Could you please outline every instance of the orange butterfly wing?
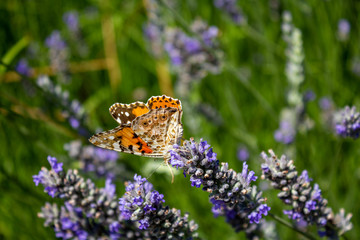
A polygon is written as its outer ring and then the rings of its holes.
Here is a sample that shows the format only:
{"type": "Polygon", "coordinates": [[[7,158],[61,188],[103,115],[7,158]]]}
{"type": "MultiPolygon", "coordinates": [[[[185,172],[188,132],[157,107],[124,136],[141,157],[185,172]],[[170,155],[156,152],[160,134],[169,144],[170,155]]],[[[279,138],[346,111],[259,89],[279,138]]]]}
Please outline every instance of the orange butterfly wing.
{"type": "Polygon", "coordinates": [[[140,138],[129,126],[119,126],[114,129],[96,134],[92,136],[89,140],[91,143],[99,147],[117,151],[122,152],[129,153],[137,155],[145,155],[150,154],[154,151],[147,145],[147,143],[140,138]]]}
{"type": "Polygon", "coordinates": [[[162,96],[158,96],[152,97],[148,100],[147,105],[150,110],[153,109],[164,108],[173,107],[171,108],[176,108],[180,110],[182,110],[182,108],[181,101],[177,99],[163,95],[162,96]]]}

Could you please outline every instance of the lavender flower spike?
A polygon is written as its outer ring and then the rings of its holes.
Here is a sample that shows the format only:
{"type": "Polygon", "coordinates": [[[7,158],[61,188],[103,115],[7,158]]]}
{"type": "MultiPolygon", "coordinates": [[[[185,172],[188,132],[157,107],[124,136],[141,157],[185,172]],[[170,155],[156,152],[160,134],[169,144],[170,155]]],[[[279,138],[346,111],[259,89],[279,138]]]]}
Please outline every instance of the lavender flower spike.
{"type": "Polygon", "coordinates": [[[147,230],[152,238],[153,239],[188,239],[197,238],[197,233],[195,232],[199,226],[193,221],[188,221],[188,214],[182,217],[180,214],[180,210],[174,209],[176,208],[171,209],[167,206],[163,206],[164,196],[155,190],[152,190],[153,186],[144,178],[135,174],[133,182],[126,182],[126,192],[123,197],[119,199],[119,208],[123,219],[128,220],[137,221],[139,225],[139,229],[147,230]]]}
{"type": "Polygon", "coordinates": [[[54,228],[56,237],[66,239],[111,239],[151,239],[147,230],[139,230],[132,221],[125,220],[121,217],[117,202],[116,190],[110,179],[107,179],[104,188],[97,188],[93,182],[89,179],[86,180],[78,175],[77,171],[69,169],[66,173],[62,168],[62,163],[58,163],[55,157],[47,157],[52,169],[42,168],[38,175],[33,176],[36,185],[41,183],[44,187],[46,192],[53,197],[60,198],[65,201],[64,206],[58,206],[55,204],[46,203],[42,209],[38,216],[45,219],[44,226],[54,228]]]}
{"type": "Polygon", "coordinates": [[[228,163],[223,163],[220,165],[216,155],[213,151],[209,144],[205,141],[200,140],[200,143],[196,143],[192,138],[190,141],[185,141],[183,146],[174,145],[170,152],[171,157],[170,164],[183,170],[185,176],[190,175],[191,185],[198,188],[202,186],[202,190],[210,193],[209,197],[210,201],[213,205],[212,211],[216,217],[220,215],[225,216],[227,220],[236,231],[248,230],[254,228],[253,223],[259,223],[262,215],[266,215],[271,208],[264,204],[265,199],[261,197],[262,193],[257,191],[255,186],[251,186],[251,182],[257,179],[253,171],[248,171],[248,165],[244,161],[242,173],[238,173],[233,170],[228,168],[228,163]]]}
{"type": "Polygon", "coordinates": [[[336,130],[337,134],[343,137],[350,137],[354,139],[358,138],[360,134],[360,113],[356,111],[356,107],[354,106],[350,108],[351,107],[347,106],[342,110],[341,115],[341,119],[336,125],[336,130]]]}
{"type": "Polygon", "coordinates": [[[350,223],[351,213],[346,216],[343,211],[334,216],[332,209],[327,206],[328,201],[322,197],[318,184],[316,184],[312,187],[310,183],[312,180],[308,175],[307,171],[305,169],[299,176],[293,161],[288,159],[283,154],[280,159],[276,156],[272,150],[269,150],[270,156],[269,156],[264,152],[262,152],[261,156],[265,162],[261,165],[262,171],[262,178],[269,180],[274,188],[281,191],[277,196],[287,205],[293,206],[291,210],[284,210],[284,214],[288,215],[288,217],[298,222],[302,221],[310,225],[315,225],[318,227],[320,236],[327,236],[331,238],[335,238],[352,228],[352,224],[350,223]]]}

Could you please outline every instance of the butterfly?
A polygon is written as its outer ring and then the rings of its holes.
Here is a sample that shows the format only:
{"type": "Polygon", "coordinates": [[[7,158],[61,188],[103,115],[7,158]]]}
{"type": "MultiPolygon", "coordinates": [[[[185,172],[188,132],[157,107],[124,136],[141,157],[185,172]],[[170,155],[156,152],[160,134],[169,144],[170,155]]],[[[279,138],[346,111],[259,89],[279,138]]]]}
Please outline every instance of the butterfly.
{"type": "Polygon", "coordinates": [[[150,98],[146,104],[142,102],[135,102],[130,104],[114,103],[109,109],[110,114],[120,125],[113,129],[93,135],[89,140],[93,144],[99,147],[117,151],[127,153],[148,157],[159,158],[164,158],[167,163],[169,156],[168,150],[172,145],[180,143],[182,137],[183,131],[181,120],[182,114],[182,108],[180,100],[163,95],[150,98]]]}

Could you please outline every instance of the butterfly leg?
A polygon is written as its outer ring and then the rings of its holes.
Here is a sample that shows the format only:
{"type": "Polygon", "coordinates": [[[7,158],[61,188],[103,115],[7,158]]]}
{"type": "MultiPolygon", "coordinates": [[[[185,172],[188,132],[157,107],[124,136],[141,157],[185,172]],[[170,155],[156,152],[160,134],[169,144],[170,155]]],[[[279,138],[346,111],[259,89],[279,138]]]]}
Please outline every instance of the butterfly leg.
{"type": "Polygon", "coordinates": [[[169,169],[171,173],[172,179],[171,183],[173,184],[174,182],[174,174],[172,168],[170,166],[169,162],[170,158],[165,156],[164,159],[165,164],[166,164],[169,169]]]}

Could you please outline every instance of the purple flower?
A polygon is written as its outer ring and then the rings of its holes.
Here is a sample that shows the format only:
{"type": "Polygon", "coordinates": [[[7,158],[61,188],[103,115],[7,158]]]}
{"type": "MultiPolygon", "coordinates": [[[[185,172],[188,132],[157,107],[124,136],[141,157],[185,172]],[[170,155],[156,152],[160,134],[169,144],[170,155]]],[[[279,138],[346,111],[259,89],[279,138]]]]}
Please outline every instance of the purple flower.
{"type": "Polygon", "coordinates": [[[136,197],[135,197],[133,201],[133,204],[135,204],[139,206],[141,206],[144,201],[140,196],[136,197]]]}
{"type": "Polygon", "coordinates": [[[207,46],[211,46],[214,38],[216,38],[218,35],[218,28],[214,26],[210,26],[207,30],[202,33],[202,37],[204,41],[207,46]]]}
{"type": "Polygon", "coordinates": [[[33,180],[36,186],[40,185],[39,184],[39,183],[43,183],[43,171],[39,171],[39,173],[40,174],[36,175],[31,176],[33,177],[33,180]]]}
{"type": "Polygon", "coordinates": [[[154,24],[148,23],[150,24],[148,24],[144,27],[144,31],[145,35],[149,40],[153,40],[157,38],[158,37],[160,32],[158,26],[157,26],[154,24]]]}
{"type": "Polygon", "coordinates": [[[336,133],[341,136],[344,137],[350,137],[354,139],[358,138],[360,134],[360,113],[356,111],[356,107],[354,106],[350,108],[351,107],[347,106],[342,110],[341,114],[341,118],[337,124],[336,125],[336,133]]]}
{"type": "Polygon", "coordinates": [[[207,160],[211,162],[214,161],[218,160],[217,159],[217,154],[213,152],[212,148],[211,148],[207,151],[206,156],[207,160]]]}
{"type": "Polygon", "coordinates": [[[109,199],[112,199],[115,195],[116,188],[114,184],[112,184],[112,180],[109,178],[107,180],[106,178],[105,187],[104,191],[106,192],[106,193],[109,199]]]}
{"type": "Polygon", "coordinates": [[[262,215],[267,215],[271,208],[266,205],[268,204],[262,204],[258,207],[257,211],[253,211],[252,213],[248,215],[249,221],[251,223],[256,223],[258,224],[262,218],[262,215]]]}
{"type": "Polygon", "coordinates": [[[303,95],[303,98],[304,102],[308,102],[312,101],[316,98],[316,94],[311,90],[307,90],[303,95]]]}
{"type": "Polygon", "coordinates": [[[170,150],[170,157],[171,155],[169,162],[169,164],[178,169],[180,166],[180,168],[184,167],[184,163],[181,160],[180,156],[176,154],[176,153],[172,151],[174,150],[170,150]]]}
{"type": "Polygon", "coordinates": [[[275,131],[274,136],[274,137],[277,142],[281,142],[285,144],[289,144],[293,142],[295,137],[295,130],[293,124],[288,121],[284,120],[280,122],[280,126],[279,129],[275,131]]]}
{"type": "Polygon", "coordinates": [[[54,30],[48,38],[46,38],[45,43],[47,47],[58,50],[62,50],[66,48],[66,46],[67,46],[65,42],[62,38],[59,31],[58,30],[54,30]]]}
{"type": "Polygon", "coordinates": [[[344,41],[348,39],[348,36],[350,32],[351,28],[351,26],[348,20],[344,19],[340,19],[338,23],[338,35],[340,40],[344,41]]]}
{"type": "Polygon", "coordinates": [[[87,240],[88,238],[88,233],[84,230],[80,230],[76,231],[77,238],[80,240],[87,240]]]}
{"type": "Polygon", "coordinates": [[[143,178],[139,175],[135,174],[134,177],[135,182],[140,185],[147,181],[146,178],[143,178]]]}
{"type": "Polygon", "coordinates": [[[139,224],[139,229],[147,229],[150,225],[147,219],[143,219],[139,220],[140,226],[139,224]]]}
{"type": "Polygon", "coordinates": [[[162,198],[164,197],[163,194],[158,194],[160,193],[156,191],[152,191],[151,194],[150,199],[151,203],[152,203],[156,205],[162,203],[160,202],[164,202],[166,201],[162,198]]]}
{"type": "Polygon", "coordinates": [[[114,233],[118,233],[121,227],[122,226],[118,223],[120,222],[114,222],[110,224],[109,227],[110,232],[114,233]]]}
{"type": "Polygon", "coordinates": [[[194,187],[200,188],[202,183],[202,180],[200,179],[195,178],[191,177],[190,179],[191,183],[191,186],[196,186],[194,187]]]}
{"type": "Polygon", "coordinates": [[[211,145],[207,144],[207,141],[202,141],[202,140],[201,138],[199,145],[199,153],[203,154],[210,146],[211,145]]]}
{"type": "Polygon", "coordinates": [[[146,205],[144,208],[145,214],[151,212],[149,211],[153,211],[157,209],[151,205],[146,205]]]}
{"type": "Polygon", "coordinates": [[[191,53],[195,53],[199,51],[200,49],[201,51],[201,46],[200,42],[196,39],[191,38],[187,37],[189,38],[185,38],[184,43],[185,48],[187,52],[191,54],[191,53]]]}
{"type": "Polygon", "coordinates": [[[307,170],[303,170],[300,176],[299,175],[299,180],[304,182],[305,183],[309,183],[313,180],[310,178],[309,179],[308,172],[307,170]]]}
{"type": "Polygon", "coordinates": [[[311,211],[312,210],[316,210],[316,201],[315,201],[309,200],[311,201],[307,201],[305,204],[305,208],[306,208],[311,211]]]}
{"type": "Polygon", "coordinates": [[[15,68],[16,72],[18,72],[18,73],[23,75],[27,77],[30,77],[31,75],[31,68],[30,68],[26,59],[20,59],[20,60],[17,64],[15,68]]]}
{"type": "Polygon", "coordinates": [[[72,128],[74,129],[78,129],[80,126],[80,124],[79,120],[73,117],[70,117],[69,120],[69,122],[72,128]]]}
{"type": "Polygon", "coordinates": [[[54,198],[56,193],[57,193],[57,189],[56,187],[46,186],[45,188],[45,192],[46,192],[53,198],[54,198]]]}
{"type": "Polygon", "coordinates": [[[48,158],[47,159],[50,164],[51,168],[57,173],[61,172],[62,171],[64,170],[62,169],[63,163],[58,163],[56,158],[54,157],[48,156],[48,158]]]}
{"type": "Polygon", "coordinates": [[[247,161],[249,158],[249,153],[247,148],[243,146],[241,147],[239,147],[237,153],[237,158],[241,161],[247,161]]]}
{"type": "Polygon", "coordinates": [[[63,15],[63,19],[64,23],[65,23],[70,31],[75,32],[79,31],[79,26],[78,13],[75,11],[71,11],[67,12],[63,15]]]}
{"type": "Polygon", "coordinates": [[[333,107],[333,103],[331,99],[327,97],[322,97],[319,101],[319,105],[322,110],[328,110],[332,108],[333,107]]]}
{"type": "Polygon", "coordinates": [[[235,24],[241,24],[245,22],[245,20],[240,8],[237,5],[237,1],[235,0],[214,0],[214,5],[228,15],[229,15],[232,20],[235,24]]]}

